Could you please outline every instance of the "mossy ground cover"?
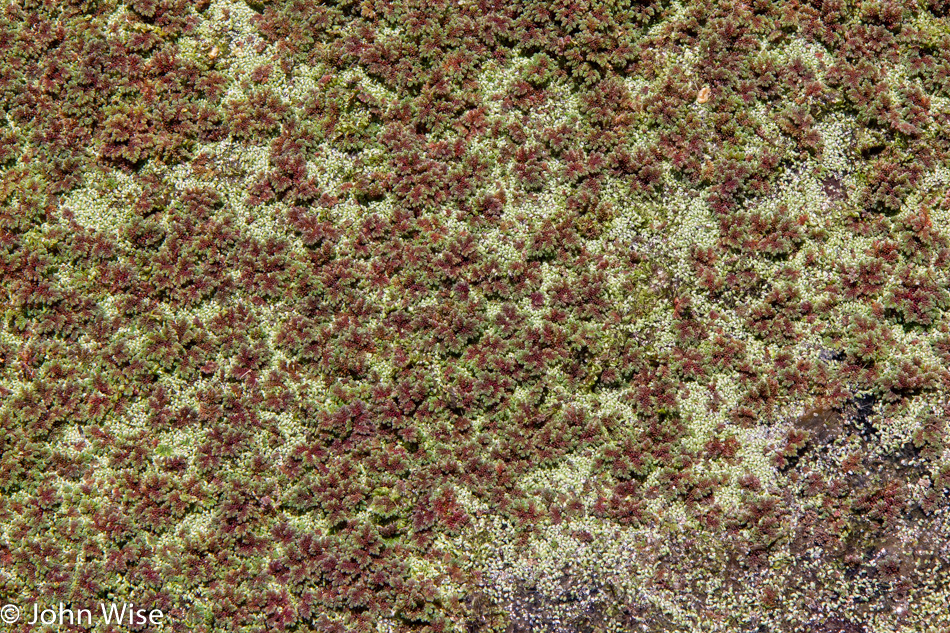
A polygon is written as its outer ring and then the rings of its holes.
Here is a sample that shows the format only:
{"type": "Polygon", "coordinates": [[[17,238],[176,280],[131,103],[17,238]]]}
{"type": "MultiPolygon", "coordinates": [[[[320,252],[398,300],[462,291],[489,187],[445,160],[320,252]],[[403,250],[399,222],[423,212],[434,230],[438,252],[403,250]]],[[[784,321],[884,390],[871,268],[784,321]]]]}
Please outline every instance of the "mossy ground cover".
{"type": "Polygon", "coordinates": [[[162,610],[169,631],[677,631],[938,632],[950,628],[950,446],[946,443],[950,410],[950,6],[943,0],[744,2],[465,0],[458,1],[10,0],[0,10],[0,498],[0,604],[90,607],[109,601],[162,610]]]}

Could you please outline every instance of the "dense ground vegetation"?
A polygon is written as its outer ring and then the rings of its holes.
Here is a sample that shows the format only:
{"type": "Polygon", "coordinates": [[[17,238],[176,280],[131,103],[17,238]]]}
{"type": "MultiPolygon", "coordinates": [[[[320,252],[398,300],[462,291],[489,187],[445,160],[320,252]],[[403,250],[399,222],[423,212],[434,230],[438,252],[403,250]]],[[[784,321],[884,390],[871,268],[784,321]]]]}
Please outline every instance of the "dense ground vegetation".
{"type": "Polygon", "coordinates": [[[167,631],[848,631],[943,631],[950,625],[950,515],[950,398],[950,4],[945,0],[655,1],[491,0],[201,0],[9,0],[0,17],[0,603],[93,605],[112,599],[165,610],[167,631]]]}

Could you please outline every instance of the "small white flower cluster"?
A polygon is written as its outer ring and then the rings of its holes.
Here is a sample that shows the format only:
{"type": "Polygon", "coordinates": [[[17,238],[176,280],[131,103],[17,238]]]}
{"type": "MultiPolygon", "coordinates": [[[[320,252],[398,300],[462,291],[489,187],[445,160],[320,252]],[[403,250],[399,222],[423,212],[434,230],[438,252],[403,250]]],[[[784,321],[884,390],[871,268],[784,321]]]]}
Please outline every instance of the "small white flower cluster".
{"type": "Polygon", "coordinates": [[[112,170],[107,173],[92,171],[86,173],[83,186],[77,188],[67,194],[62,204],[73,212],[75,221],[82,226],[105,233],[117,234],[119,229],[132,219],[132,202],[140,192],[140,188],[131,176],[118,170],[112,170]]]}
{"type": "Polygon", "coordinates": [[[503,606],[510,618],[554,631],[568,631],[573,621],[593,607],[615,605],[618,600],[644,600],[660,557],[670,552],[650,531],[613,527],[591,519],[573,519],[556,526],[545,526],[524,545],[517,543],[514,526],[494,515],[475,518],[474,541],[455,542],[454,549],[473,553],[465,567],[481,573],[483,592],[497,604],[503,606]],[[527,600],[523,597],[527,590],[535,599],[527,600]]]}
{"type": "Polygon", "coordinates": [[[379,377],[379,381],[385,383],[392,382],[395,375],[395,367],[390,359],[378,354],[373,354],[370,361],[370,366],[372,370],[379,377]]]}
{"type": "Polygon", "coordinates": [[[709,394],[707,390],[699,388],[690,389],[688,394],[681,394],[678,398],[679,410],[690,431],[683,443],[685,449],[701,452],[706,443],[712,438],[718,425],[730,423],[727,416],[728,409],[720,407],[718,411],[712,411],[709,406],[709,394]]]}
{"type": "Polygon", "coordinates": [[[80,431],[79,424],[71,424],[64,427],[58,443],[61,450],[67,454],[75,454],[82,451],[76,446],[86,441],[80,431]]]}
{"type": "Polygon", "coordinates": [[[605,242],[613,242],[626,245],[634,243],[635,238],[642,234],[642,229],[647,228],[652,220],[658,216],[660,210],[655,208],[655,204],[640,196],[631,195],[628,187],[622,179],[610,176],[605,179],[601,194],[602,200],[613,208],[615,213],[614,219],[601,238],[605,242]]]}
{"type": "Polygon", "coordinates": [[[8,319],[2,319],[0,322],[0,343],[11,347],[18,348],[24,343],[26,342],[23,337],[17,336],[8,330],[8,319]]]}
{"type": "Polygon", "coordinates": [[[306,430],[301,424],[295,415],[286,411],[275,414],[262,414],[270,418],[275,422],[281,434],[281,443],[277,448],[277,452],[283,460],[290,454],[291,450],[294,446],[304,444],[306,439],[306,430]]]}
{"type": "MultiPolygon", "coordinates": [[[[439,589],[440,596],[444,598],[450,593],[460,593],[463,589],[451,582],[448,578],[446,567],[442,562],[431,556],[427,557],[409,555],[405,560],[413,578],[431,580],[439,589]]],[[[435,548],[445,551],[454,551],[452,545],[441,533],[437,538],[435,548]]]]}
{"type": "Polygon", "coordinates": [[[509,93],[509,86],[517,77],[515,66],[502,66],[494,60],[490,60],[483,67],[478,82],[483,103],[487,105],[489,118],[503,117],[500,98],[496,98],[509,93]]]}
{"type": "Polygon", "coordinates": [[[904,201],[901,211],[905,213],[917,211],[924,203],[928,207],[934,227],[950,227],[950,204],[944,203],[933,204],[941,197],[946,196],[946,192],[950,184],[950,170],[943,166],[939,166],[923,175],[920,183],[904,201]]]}
{"type": "Polygon", "coordinates": [[[467,512],[470,516],[474,516],[486,513],[490,510],[489,505],[480,500],[471,493],[468,489],[461,485],[456,485],[454,490],[455,494],[455,499],[459,506],[467,512]]]}
{"type": "Polygon", "coordinates": [[[522,253],[515,246],[512,241],[512,232],[508,232],[497,229],[490,229],[485,231],[481,234],[477,247],[481,256],[486,259],[492,260],[496,260],[503,269],[522,259],[522,253]]]}
{"type": "MultiPolygon", "coordinates": [[[[293,68],[293,73],[288,85],[288,100],[298,115],[301,111],[300,104],[304,102],[313,93],[321,90],[318,83],[325,74],[326,70],[321,63],[314,66],[307,64],[299,64],[293,68]]],[[[359,73],[359,71],[354,71],[354,73],[359,73]]]]}
{"type": "MultiPolygon", "coordinates": [[[[272,47],[266,43],[252,23],[255,13],[246,2],[239,0],[215,0],[207,11],[213,17],[209,22],[213,21],[216,25],[212,27],[219,31],[226,31],[230,41],[228,76],[238,81],[257,68],[274,62],[277,57],[272,47]],[[256,52],[260,47],[264,49],[261,53],[256,52]],[[225,11],[229,17],[225,19],[225,11]]],[[[276,65],[267,83],[273,83],[279,94],[287,87],[282,78],[283,74],[276,65]]],[[[236,81],[231,87],[238,85],[236,81]]]]}
{"type": "Polygon", "coordinates": [[[942,418],[942,408],[937,405],[943,394],[926,393],[912,398],[906,398],[904,408],[896,415],[890,415],[882,420],[875,427],[879,434],[875,439],[874,451],[883,454],[891,452],[900,452],[905,445],[913,442],[915,432],[921,428],[921,423],[929,413],[942,418]]]}
{"type": "Polygon", "coordinates": [[[170,431],[159,434],[159,446],[167,447],[169,451],[167,457],[190,458],[194,458],[197,452],[198,447],[202,443],[205,434],[197,429],[193,428],[184,428],[170,431]]]}
{"type": "Polygon", "coordinates": [[[818,43],[809,41],[800,37],[793,37],[787,39],[775,48],[766,49],[762,54],[771,54],[777,62],[786,63],[797,58],[803,63],[806,68],[820,78],[824,77],[824,70],[827,65],[824,60],[830,57],[829,51],[818,43]]]}
{"type": "MultiPolygon", "coordinates": [[[[247,222],[241,231],[249,238],[253,238],[262,243],[266,243],[269,239],[274,239],[280,242],[287,240],[289,231],[285,217],[286,211],[286,205],[281,203],[259,207],[248,214],[247,222]]],[[[307,252],[300,238],[295,238],[289,242],[295,246],[298,254],[307,252]]]]}
{"type": "Polygon", "coordinates": [[[674,272],[684,278],[692,275],[692,270],[686,268],[691,250],[695,247],[717,249],[719,241],[719,230],[718,225],[707,203],[702,197],[683,187],[676,187],[671,193],[671,199],[667,206],[671,224],[667,227],[668,235],[666,245],[670,250],[669,255],[675,263],[682,263],[674,268],[674,272]]]}
{"type": "Polygon", "coordinates": [[[120,27],[120,22],[124,21],[125,17],[129,12],[128,7],[123,4],[118,4],[111,14],[106,19],[104,25],[106,31],[113,32],[120,27]]]}
{"type": "Polygon", "coordinates": [[[767,145],[780,155],[787,156],[794,147],[793,143],[782,131],[771,112],[770,106],[761,102],[757,102],[747,109],[751,123],[754,129],[761,130],[759,138],[753,139],[748,146],[749,151],[759,150],[767,145]]]}
{"type": "Polygon", "coordinates": [[[193,308],[180,308],[177,313],[190,321],[197,319],[206,326],[218,315],[222,313],[224,309],[220,301],[216,298],[212,297],[203,301],[198,305],[193,308]]]}
{"type": "MultiPolygon", "coordinates": [[[[585,483],[588,483],[592,475],[594,460],[590,454],[584,455],[574,455],[566,459],[555,468],[534,471],[524,476],[519,483],[520,487],[529,494],[538,493],[548,490],[556,492],[562,492],[570,496],[582,497],[585,483]]],[[[588,492],[586,496],[589,502],[593,501],[592,493],[588,492]]]]}
{"type": "Polygon", "coordinates": [[[197,541],[206,541],[215,529],[213,526],[215,512],[214,508],[190,513],[180,520],[178,524],[177,537],[197,541]]]}
{"type": "Polygon", "coordinates": [[[269,147],[265,145],[253,145],[249,143],[238,143],[229,138],[218,142],[197,144],[194,151],[195,155],[208,154],[217,163],[227,163],[229,173],[211,181],[204,180],[195,176],[191,164],[185,163],[176,165],[169,170],[170,179],[179,193],[192,188],[211,188],[238,209],[243,209],[246,195],[246,186],[250,178],[267,170],[269,165],[269,147]],[[238,177],[236,171],[244,174],[238,177]]]}
{"type": "Polygon", "coordinates": [[[130,404],[126,412],[126,417],[122,422],[116,421],[123,426],[136,430],[143,430],[147,425],[147,420],[151,411],[147,400],[139,399],[130,404]]]}
{"type": "MultiPolygon", "coordinates": [[[[579,108],[580,104],[578,94],[574,91],[564,82],[557,82],[549,85],[547,89],[548,98],[541,104],[528,113],[528,123],[527,128],[531,129],[554,128],[564,125],[572,127],[581,119],[579,108]]],[[[510,94],[507,88],[505,94],[510,94]]],[[[552,170],[552,173],[557,173],[557,170],[552,170]]]]}
{"type": "Polygon", "coordinates": [[[290,526],[301,533],[313,533],[319,535],[325,535],[329,532],[331,527],[326,519],[315,512],[308,512],[308,513],[297,515],[293,514],[285,515],[287,521],[290,526]]]}
{"type": "MultiPolygon", "coordinates": [[[[845,176],[850,176],[854,165],[854,157],[853,146],[857,125],[854,117],[839,113],[831,113],[823,118],[815,127],[816,131],[821,135],[823,148],[821,167],[825,170],[845,176]]],[[[849,189],[846,185],[854,183],[848,179],[842,178],[842,189],[849,189]]]]}

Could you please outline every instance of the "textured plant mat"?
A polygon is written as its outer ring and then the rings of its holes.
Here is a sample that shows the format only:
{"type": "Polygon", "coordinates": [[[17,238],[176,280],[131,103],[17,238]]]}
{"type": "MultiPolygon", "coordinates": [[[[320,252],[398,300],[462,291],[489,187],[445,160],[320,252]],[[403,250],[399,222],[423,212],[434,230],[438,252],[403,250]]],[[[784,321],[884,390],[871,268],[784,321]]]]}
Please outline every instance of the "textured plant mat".
{"type": "Polygon", "coordinates": [[[950,4],[946,0],[654,1],[490,0],[188,1],[6,0],[0,9],[0,595],[4,631],[586,632],[925,633],[950,629],[950,452],[947,423],[950,414],[950,4]],[[104,604],[127,604],[162,613],[161,623],[109,624],[98,614],[104,604]],[[29,624],[43,609],[90,610],[86,621],[29,624]]]}

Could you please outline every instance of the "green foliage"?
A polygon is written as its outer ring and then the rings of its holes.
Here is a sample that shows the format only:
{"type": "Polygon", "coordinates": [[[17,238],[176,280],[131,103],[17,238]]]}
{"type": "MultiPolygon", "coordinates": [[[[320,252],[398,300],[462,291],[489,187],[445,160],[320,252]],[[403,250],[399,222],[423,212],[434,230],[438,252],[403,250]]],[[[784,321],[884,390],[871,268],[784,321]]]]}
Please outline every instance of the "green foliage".
{"type": "Polygon", "coordinates": [[[944,3],[603,2],[363,2],[143,0],[127,4],[14,2],[0,11],[0,279],[0,567],[3,595],[83,606],[107,596],[165,610],[172,630],[529,630],[891,628],[922,631],[945,625],[946,572],[931,554],[946,545],[948,337],[947,67],[944,3]]]}

